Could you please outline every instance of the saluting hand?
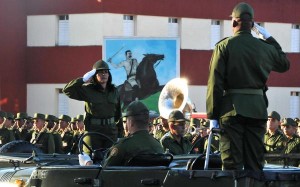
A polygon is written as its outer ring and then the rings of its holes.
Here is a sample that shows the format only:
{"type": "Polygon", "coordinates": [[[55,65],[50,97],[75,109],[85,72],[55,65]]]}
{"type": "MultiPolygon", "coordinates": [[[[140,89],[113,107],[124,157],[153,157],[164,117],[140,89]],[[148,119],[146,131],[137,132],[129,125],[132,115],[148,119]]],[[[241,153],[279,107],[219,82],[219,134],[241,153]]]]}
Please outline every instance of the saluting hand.
{"type": "Polygon", "coordinates": [[[266,29],[260,26],[256,23],[254,23],[254,25],[252,29],[258,36],[260,38],[264,40],[268,39],[271,35],[270,35],[266,29]]]}
{"type": "Polygon", "coordinates": [[[83,81],[85,82],[89,82],[93,76],[94,74],[95,76],[96,70],[97,69],[92,69],[92,70],[86,73],[85,74],[83,77],[83,81]]]}

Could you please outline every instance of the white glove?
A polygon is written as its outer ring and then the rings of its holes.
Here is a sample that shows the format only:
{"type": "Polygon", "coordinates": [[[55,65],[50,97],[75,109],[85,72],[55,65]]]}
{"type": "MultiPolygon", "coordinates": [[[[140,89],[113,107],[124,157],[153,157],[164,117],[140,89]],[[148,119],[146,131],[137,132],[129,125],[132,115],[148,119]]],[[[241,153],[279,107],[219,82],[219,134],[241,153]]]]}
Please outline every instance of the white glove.
{"type": "Polygon", "coordinates": [[[219,128],[219,125],[218,120],[210,120],[210,128],[209,126],[210,130],[214,128],[219,128]]]}
{"type": "Polygon", "coordinates": [[[95,75],[96,71],[96,69],[92,69],[92,70],[86,73],[85,74],[83,77],[83,81],[85,82],[89,81],[92,76],[95,75]]]}
{"type": "Polygon", "coordinates": [[[91,158],[89,157],[90,156],[85,153],[81,154],[78,155],[79,160],[79,164],[82,166],[86,166],[88,162],[92,162],[91,158]]]}
{"type": "Polygon", "coordinates": [[[270,37],[271,36],[266,29],[260,26],[256,23],[254,23],[254,25],[252,29],[258,36],[260,38],[264,40],[270,37]]]}

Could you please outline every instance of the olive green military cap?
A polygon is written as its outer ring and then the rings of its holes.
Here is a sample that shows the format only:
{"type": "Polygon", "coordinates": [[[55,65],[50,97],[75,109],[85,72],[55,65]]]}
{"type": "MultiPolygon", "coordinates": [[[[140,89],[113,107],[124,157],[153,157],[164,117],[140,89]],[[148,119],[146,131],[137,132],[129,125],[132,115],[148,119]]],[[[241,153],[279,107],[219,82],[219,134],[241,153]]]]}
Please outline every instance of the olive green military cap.
{"type": "Polygon", "coordinates": [[[58,122],[58,118],[56,116],[48,114],[46,114],[45,119],[46,121],[51,122],[58,122]]]}
{"type": "Polygon", "coordinates": [[[197,127],[201,126],[200,125],[200,119],[196,118],[191,118],[191,120],[189,121],[191,121],[190,125],[197,127]]]}
{"type": "Polygon", "coordinates": [[[237,4],[234,8],[232,12],[231,17],[240,18],[243,14],[247,14],[250,15],[251,18],[254,18],[254,11],[252,7],[249,4],[242,2],[238,4],[237,4]]]}
{"type": "Polygon", "coordinates": [[[71,122],[71,117],[67,115],[60,115],[58,119],[61,120],[68,122],[71,122]]]}
{"type": "Polygon", "coordinates": [[[6,118],[11,120],[14,119],[14,114],[10,112],[7,112],[7,117],[6,118]]]}
{"type": "Polygon", "coordinates": [[[206,129],[210,127],[210,122],[211,121],[207,120],[200,125],[200,129],[206,129]]]}
{"type": "Polygon", "coordinates": [[[76,117],[72,117],[70,122],[72,123],[76,123],[77,120],[76,117]]]}
{"type": "Polygon", "coordinates": [[[0,117],[5,118],[7,117],[7,113],[3,111],[0,111],[0,117]]]}
{"type": "Polygon", "coordinates": [[[132,102],[128,105],[126,113],[124,117],[132,116],[141,115],[149,115],[149,111],[145,104],[141,103],[143,102],[138,101],[134,101],[132,102]]]}
{"type": "Polygon", "coordinates": [[[40,119],[45,120],[45,115],[40,113],[35,113],[32,119],[40,119]]]}
{"type": "Polygon", "coordinates": [[[149,118],[151,119],[159,117],[159,114],[155,111],[150,110],[149,113],[149,118]]]}
{"type": "Polygon", "coordinates": [[[76,121],[83,121],[84,119],[84,115],[77,115],[76,117],[76,121]]]}
{"type": "Polygon", "coordinates": [[[15,120],[26,119],[28,118],[28,114],[25,112],[20,112],[16,114],[16,116],[15,120]]]}
{"type": "Polygon", "coordinates": [[[270,118],[276,119],[276,120],[280,121],[281,119],[281,117],[279,113],[275,111],[273,111],[269,113],[268,116],[270,118]]]}
{"type": "Polygon", "coordinates": [[[98,61],[94,63],[96,64],[93,65],[93,69],[100,70],[109,70],[109,66],[108,65],[105,61],[101,60],[98,61]]]}
{"type": "Polygon", "coordinates": [[[169,115],[168,122],[181,122],[188,121],[184,116],[184,115],[181,111],[177,110],[173,110],[169,115]]]}
{"type": "Polygon", "coordinates": [[[296,127],[297,125],[297,123],[291,118],[284,118],[281,124],[281,126],[288,126],[288,125],[296,127]]]}

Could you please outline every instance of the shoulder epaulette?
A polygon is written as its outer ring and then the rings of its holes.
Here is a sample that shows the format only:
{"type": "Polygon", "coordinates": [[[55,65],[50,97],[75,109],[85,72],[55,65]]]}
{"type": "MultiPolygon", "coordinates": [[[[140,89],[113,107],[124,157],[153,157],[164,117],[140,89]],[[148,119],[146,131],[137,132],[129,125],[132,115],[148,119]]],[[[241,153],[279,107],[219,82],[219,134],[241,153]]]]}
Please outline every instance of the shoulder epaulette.
{"type": "Polygon", "coordinates": [[[218,44],[224,40],[230,37],[226,37],[222,39],[215,44],[216,46],[218,44]]]}

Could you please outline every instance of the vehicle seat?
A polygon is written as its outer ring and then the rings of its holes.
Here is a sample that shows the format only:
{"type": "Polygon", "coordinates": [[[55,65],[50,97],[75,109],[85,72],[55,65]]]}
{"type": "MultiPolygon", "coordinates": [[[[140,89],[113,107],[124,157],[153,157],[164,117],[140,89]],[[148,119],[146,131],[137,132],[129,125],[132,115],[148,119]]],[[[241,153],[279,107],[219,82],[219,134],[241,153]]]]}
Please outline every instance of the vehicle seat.
{"type": "MultiPolygon", "coordinates": [[[[188,162],[186,168],[188,170],[202,170],[204,169],[205,161],[205,154],[202,154],[196,158],[191,158],[188,162]]],[[[222,162],[219,154],[211,154],[209,158],[208,169],[210,170],[214,169],[218,169],[218,170],[222,168],[222,162]]]]}
{"type": "Polygon", "coordinates": [[[127,166],[164,166],[168,167],[172,161],[173,159],[173,155],[169,153],[164,154],[160,154],[157,153],[153,154],[139,154],[129,159],[129,160],[126,165],[127,166]]]}

